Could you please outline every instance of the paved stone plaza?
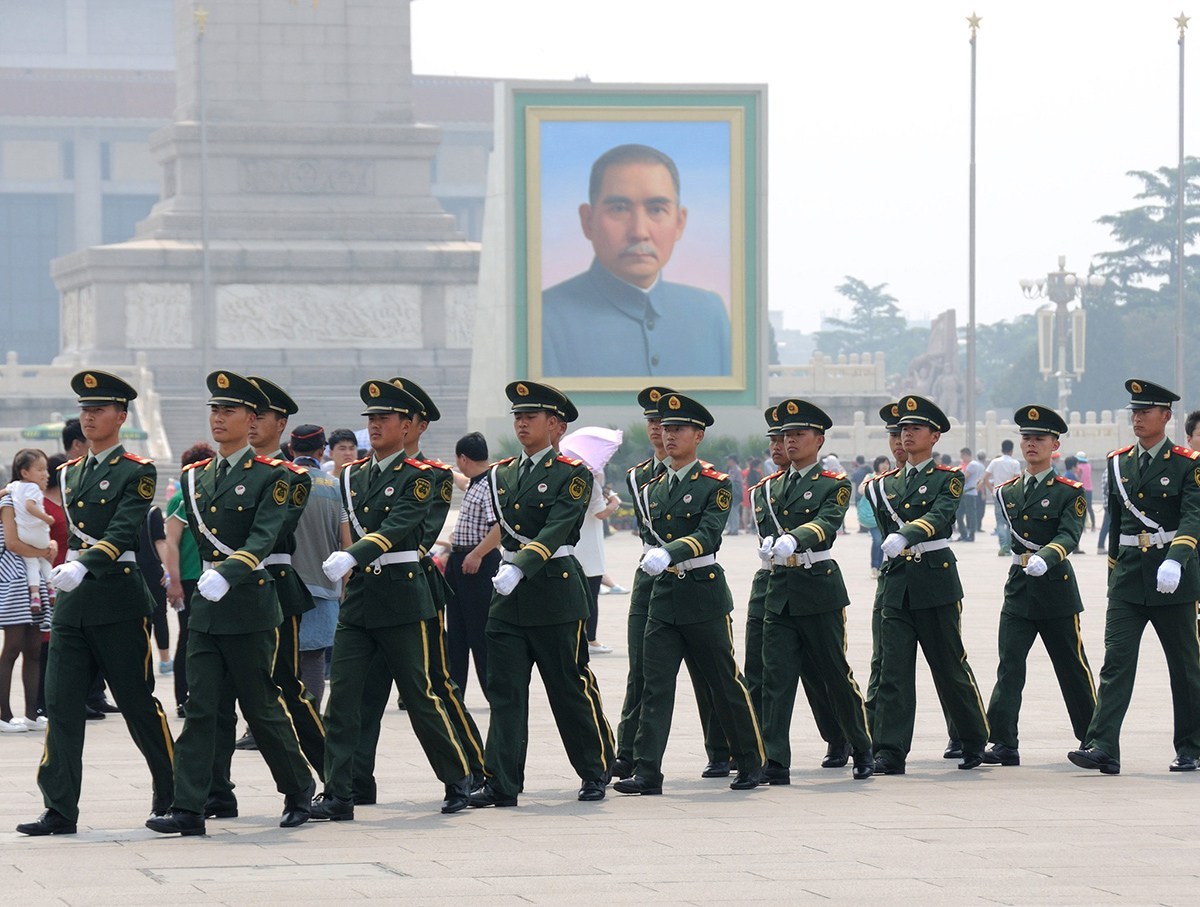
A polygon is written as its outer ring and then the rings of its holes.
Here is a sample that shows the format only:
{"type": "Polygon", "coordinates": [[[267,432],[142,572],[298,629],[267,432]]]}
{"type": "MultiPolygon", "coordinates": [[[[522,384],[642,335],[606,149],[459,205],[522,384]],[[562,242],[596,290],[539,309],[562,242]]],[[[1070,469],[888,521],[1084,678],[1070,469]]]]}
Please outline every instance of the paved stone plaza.
{"type": "MultiPolygon", "coordinates": [[[[519,807],[438,815],[441,787],[433,777],[402,712],[388,711],[380,746],[379,806],[358,808],[355,823],[310,824],[287,832],[276,827],[282,802],[258,753],[237,753],[234,766],[242,817],[209,821],[207,838],[159,837],[142,826],[150,805],[147,773],[118,716],[89,724],[79,835],[59,838],[24,838],[9,829],[43,810],[34,779],[42,735],[7,735],[0,739],[0,885],[8,904],[267,903],[373,899],[422,903],[470,899],[490,904],[636,902],[713,904],[745,902],[1093,903],[1195,904],[1200,883],[1200,776],[1166,772],[1173,755],[1169,688],[1161,652],[1151,630],[1122,742],[1122,775],[1113,778],[1073,768],[1064,757],[1075,744],[1048,660],[1040,647],[1033,650],[1021,730],[1022,767],[960,771],[940,758],[946,735],[928,674],[922,671],[917,732],[907,775],[852,782],[848,771],[818,768],[824,750],[805,705],[796,709],[792,786],[733,793],[724,780],[700,780],[704,758],[690,685],[681,684],[663,797],[627,797],[612,793],[600,804],[582,804],[538,682],[534,684],[527,786],[519,807]]],[[[967,593],[963,623],[970,659],[986,696],[994,678],[1000,590],[1008,562],[996,556],[995,539],[982,533],[975,544],[955,544],[967,593]]],[[[869,660],[869,621],[873,584],[868,571],[868,535],[842,536],[836,547],[850,586],[850,658],[864,688],[869,660]]],[[[600,637],[616,650],[593,660],[611,721],[618,716],[625,675],[624,620],[628,596],[603,596],[600,637]]],[[[1096,555],[1096,534],[1087,532],[1075,561],[1088,611],[1082,616],[1086,646],[1096,675],[1103,660],[1104,558],[1096,555]]],[[[752,535],[727,538],[722,556],[737,600],[745,596],[756,560],[752,535]]],[[[640,548],[624,534],[609,539],[610,573],[628,586],[640,548]]],[[[473,685],[466,698],[482,728],[489,714],[473,685]]],[[[744,603],[734,615],[740,641],[744,603]]]]}

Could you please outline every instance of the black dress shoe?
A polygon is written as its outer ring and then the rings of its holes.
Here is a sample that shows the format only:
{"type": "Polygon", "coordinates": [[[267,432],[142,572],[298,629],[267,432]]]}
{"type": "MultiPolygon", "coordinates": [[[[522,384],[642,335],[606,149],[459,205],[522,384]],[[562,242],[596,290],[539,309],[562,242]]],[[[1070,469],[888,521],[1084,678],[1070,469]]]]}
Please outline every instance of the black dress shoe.
{"type": "Polygon", "coordinates": [[[215,795],[210,795],[206,801],[204,809],[204,818],[212,818],[225,819],[238,817],[238,803],[236,797],[230,793],[215,795]]]}
{"type": "Polygon", "coordinates": [[[104,712],[87,705],[85,705],[85,720],[101,720],[107,717],[104,712]]]}
{"type": "Polygon", "coordinates": [[[152,817],[146,821],[145,825],[152,830],[164,834],[178,834],[185,836],[205,835],[206,831],[204,817],[195,813],[177,809],[171,811],[168,815],[159,817],[152,817]]]}
{"type": "Polygon", "coordinates": [[[178,718],[186,718],[186,710],[185,705],[181,704],[176,706],[176,711],[178,718]]]}
{"type": "Polygon", "coordinates": [[[961,770],[969,770],[978,767],[984,763],[984,752],[982,748],[975,748],[969,749],[964,747],[964,752],[960,764],[956,767],[961,770]]]}
{"type": "Polygon", "coordinates": [[[100,699],[87,703],[87,706],[97,711],[104,713],[120,713],[119,707],[105,698],[100,699]]]}
{"type": "Polygon", "coordinates": [[[150,817],[162,817],[169,813],[171,801],[172,797],[158,796],[157,795],[152,798],[152,803],[150,813],[150,817]]]}
{"type": "Polygon", "coordinates": [[[1169,771],[1176,772],[1195,771],[1197,768],[1197,757],[1189,755],[1179,754],[1169,767],[1169,771]]]}
{"type": "Polygon", "coordinates": [[[1120,773],[1120,763],[1103,751],[1095,747],[1077,749],[1068,753],[1068,759],[1075,765],[1085,769],[1098,770],[1104,774],[1116,775],[1120,773]]]}
{"type": "Polygon", "coordinates": [[[578,800],[585,802],[594,802],[604,799],[608,781],[603,778],[597,778],[583,781],[578,794],[578,800]]]}
{"type": "Polygon", "coordinates": [[[354,819],[354,803],[352,799],[345,799],[328,796],[323,793],[316,796],[313,800],[310,811],[310,820],[346,821],[354,819]]]}
{"type": "Polygon", "coordinates": [[[487,782],[483,787],[469,795],[469,806],[473,808],[496,807],[515,807],[518,803],[518,796],[510,796],[499,793],[487,782]]]}
{"type": "Polygon", "coordinates": [[[740,769],[735,778],[729,785],[730,789],[735,790],[750,790],[758,787],[761,782],[760,768],[752,769],[740,769]]]}
{"type": "Polygon", "coordinates": [[[950,738],[943,753],[943,759],[959,759],[963,758],[963,745],[960,739],[950,738]]]}
{"type": "Polygon", "coordinates": [[[257,750],[258,748],[254,738],[251,732],[248,730],[234,744],[235,749],[244,751],[249,750],[257,750]]]}
{"type": "Polygon", "coordinates": [[[625,794],[652,795],[661,795],[662,791],[661,783],[654,785],[641,775],[635,775],[629,778],[617,781],[613,786],[615,791],[625,794]]]}
{"type": "Polygon", "coordinates": [[[874,774],[885,775],[902,775],[906,773],[905,765],[901,762],[885,754],[874,755],[874,774]]]}
{"type": "Polygon", "coordinates": [[[769,761],[759,770],[759,777],[760,783],[777,786],[785,786],[790,785],[790,769],[779,764],[773,761],[769,761]]]}
{"type": "Polygon", "coordinates": [[[610,770],[610,774],[618,779],[625,779],[632,776],[634,769],[633,763],[630,759],[623,757],[617,757],[613,762],[610,770]]]}
{"type": "Polygon", "coordinates": [[[310,781],[308,787],[302,792],[285,796],[284,808],[279,825],[282,828],[292,828],[306,823],[312,816],[313,797],[315,792],[315,781],[310,781]]]}
{"type": "Polygon", "coordinates": [[[403,711],[407,711],[407,707],[402,697],[398,695],[397,702],[397,709],[403,711]]]}
{"type": "Polygon", "coordinates": [[[702,778],[709,778],[728,777],[731,772],[731,764],[729,760],[715,760],[707,763],[701,775],[702,778]]]}
{"type": "Polygon", "coordinates": [[[1020,766],[1019,752],[1017,748],[1009,747],[1003,744],[995,743],[983,754],[983,762],[990,765],[1013,766],[1020,766]]]}
{"type": "Polygon", "coordinates": [[[874,755],[869,751],[859,751],[853,753],[853,759],[852,778],[855,780],[864,780],[870,777],[876,771],[874,755]]]}
{"type": "Polygon", "coordinates": [[[851,748],[849,744],[844,742],[840,743],[829,743],[826,754],[821,763],[822,768],[843,768],[847,763],[851,754],[851,748]]]}
{"type": "Polygon", "coordinates": [[[16,832],[30,836],[40,836],[77,833],[77,823],[69,820],[53,809],[47,809],[36,821],[32,822],[19,824],[16,828],[16,832]]]}
{"type": "Polygon", "coordinates": [[[445,785],[445,797],[441,805],[441,814],[452,814],[467,808],[470,801],[472,777],[468,775],[454,783],[445,785]]]}

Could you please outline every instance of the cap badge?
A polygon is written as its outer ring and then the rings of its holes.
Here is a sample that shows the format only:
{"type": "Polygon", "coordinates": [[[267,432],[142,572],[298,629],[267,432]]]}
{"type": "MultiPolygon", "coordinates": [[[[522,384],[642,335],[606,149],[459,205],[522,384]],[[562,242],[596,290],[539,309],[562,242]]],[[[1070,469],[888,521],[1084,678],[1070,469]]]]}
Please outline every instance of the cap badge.
{"type": "Polygon", "coordinates": [[[219,389],[226,390],[230,388],[230,382],[227,376],[223,373],[218,373],[216,380],[216,384],[219,389]]]}
{"type": "Polygon", "coordinates": [[[380,397],[381,393],[380,389],[377,384],[371,382],[368,387],[368,393],[371,398],[376,398],[380,397]]]}
{"type": "Polygon", "coordinates": [[[918,409],[918,405],[916,399],[912,397],[908,397],[905,401],[905,406],[908,412],[914,412],[918,409]]]}
{"type": "Polygon", "coordinates": [[[1037,409],[1031,407],[1028,411],[1027,416],[1029,420],[1035,422],[1040,420],[1040,415],[1037,409]]]}
{"type": "Polygon", "coordinates": [[[97,380],[94,375],[88,373],[84,375],[83,382],[84,386],[89,389],[95,389],[98,384],[97,380]]]}
{"type": "Polygon", "coordinates": [[[672,395],[672,396],[668,398],[668,405],[669,409],[674,410],[679,410],[681,407],[681,402],[677,396],[672,395]]]}
{"type": "Polygon", "coordinates": [[[1142,385],[1136,381],[1130,381],[1130,387],[1131,391],[1135,393],[1141,393],[1143,389],[1142,385]]]}
{"type": "Polygon", "coordinates": [[[518,396],[523,397],[528,396],[530,392],[528,387],[522,383],[518,383],[516,386],[516,392],[518,396]]]}
{"type": "Polygon", "coordinates": [[[797,405],[793,401],[789,401],[786,406],[788,415],[794,415],[798,414],[798,409],[797,405]]]}
{"type": "Polygon", "coordinates": [[[898,404],[893,404],[891,408],[891,413],[893,417],[897,417],[900,415],[899,408],[898,404]]]}
{"type": "Polygon", "coordinates": [[[398,378],[394,378],[390,383],[397,388],[404,389],[404,385],[402,381],[398,378]]]}
{"type": "Polygon", "coordinates": [[[778,407],[774,407],[771,411],[771,421],[775,422],[779,420],[778,411],[778,407]]]}
{"type": "Polygon", "coordinates": [[[661,399],[662,393],[656,388],[651,389],[648,395],[650,401],[656,404],[661,399]]]}

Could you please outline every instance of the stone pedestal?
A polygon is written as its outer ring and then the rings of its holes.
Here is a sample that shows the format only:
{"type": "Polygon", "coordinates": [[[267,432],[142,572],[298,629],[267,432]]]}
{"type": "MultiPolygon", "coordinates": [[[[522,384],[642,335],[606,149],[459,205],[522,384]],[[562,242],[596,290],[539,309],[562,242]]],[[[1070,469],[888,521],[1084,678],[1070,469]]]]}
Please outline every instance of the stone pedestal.
{"type": "Polygon", "coordinates": [[[178,449],[205,435],[203,375],[217,366],[265,375],[287,387],[302,408],[293,421],[319,422],[328,428],[361,426],[357,389],[364,379],[403,373],[422,383],[440,403],[445,417],[430,440],[442,448],[466,427],[465,406],[478,266],[478,246],[463,240],[432,194],[431,163],[440,137],[437,129],[412,122],[409,0],[325,0],[316,6],[267,0],[209,0],[201,50],[191,1],[176,3],[177,86],[175,122],[152,137],[151,148],[163,168],[162,198],[128,243],[87,249],[55,261],[52,272],[62,298],[61,362],[127,363],[141,351],[158,376],[168,430],[178,449]],[[207,292],[203,274],[201,175],[206,180],[209,281],[207,292]],[[207,165],[201,168],[200,79],[206,90],[207,165]]]}

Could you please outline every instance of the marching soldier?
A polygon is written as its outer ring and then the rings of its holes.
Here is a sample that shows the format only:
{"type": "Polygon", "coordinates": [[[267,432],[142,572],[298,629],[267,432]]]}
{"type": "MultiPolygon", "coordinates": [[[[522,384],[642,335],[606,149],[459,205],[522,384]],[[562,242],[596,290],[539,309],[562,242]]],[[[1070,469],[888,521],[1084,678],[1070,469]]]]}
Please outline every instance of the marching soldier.
{"type": "MultiPolygon", "coordinates": [[[[478,787],[484,780],[482,739],[474,720],[463,702],[460,688],[450,677],[445,634],[445,604],[453,594],[429,553],[439,538],[449,512],[453,493],[453,473],[449,465],[422,455],[419,442],[431,422],[440,420],[440,412],[433,400],[421,386],[404,377],[393,377],[390,382],[406,391],[418,400],[421,408],[414,420],[416,431],[405,444],[405,456],[427,464],[434,470],[435,493],[430,504],[420,547],[421,554],[420,566],[429,584],[436,613],[427,623],[429,638],[435,641],[429,671],[434,692],[441,699],[467,757],[472,777],[472,788],[478,787]]],[[[377,796],[374,768],[382,718],[390,697],[391,679],[382,656],[377,656],[375,666],[368,674],[363,700],[363,720],[354,766],[354,802],[364,806],[376,802],[377,796]]]]}
{"type": "Polygon", "coordinates": [[[1166,432],[1178,394],[1148,381],[1133,378],[1124,384],[1131,397],[1131,424],[1138,443],[1108,454],[1108,512],[1114,515],[1109,541],[1108,606],[1105,631],[1105,654],[1097,696],[1097,706],[1081,748],[1068,753],[1070,761],[1081,767],[1117,775],[1120,770],[1119,731],[1131,698],[1142,634],[1147,623],[1152,624],[1163,648],[1169,670],[1174,708],[1174,746],[1176,754],[1169,771],[1195,771],[1200,750],[1200,644],[1197,637],[1197,600],[1200,596],[1200,571],[1195,554],[1200,531],[1200,453],[1171,443],[1166,432]]]}
{"type": "MultiPolygon", "coordinates": [[[[643,645],[653,578],[637,569],[632,586],[627,626],[629,662],[626,691],[617,733],[616,758],[611,772],[618,780],[630,777],[633,772],[632,751],[640,718],[643,687],[643,645]]],[[[642,389],[637,398],[646,422],[647,437],[654,451],[653,456],[627,470],[626,481],[634,508],[636,524],[645,551],[654,546],[647,528],[648,522],[641,496],[641,488],[666,471],[668,457],[662,445],[662,431],[657,403],[663,394],[673,392],[668,387],[653,386],[642,389]]],[[[708,761],[700,776],[707,778],[729,776],[731,769],[728,743],[712,704],[712,693],[707,680],[696,668],[690,656],[684,657],[692,681],[703,730],[708,761]]]]}
{"type": "MultiPolygon", "coordinates": [[[[763,698],[763,636],[768,584],[771,573],[773,548],[776,534],[782,532],[782,527],[775,523],[767,500],[772,493],[772,484],[784,476],[790,463],[784,444],[779,407],[771,407],[763,414],[768,424],[769,456],[779,471],[765,477],[750,489],[750,501],[753,508],[760,545],[758,553],[762,565],[753,578],[747,611],[745,677],[760,722],[766,722],[763,698]]],[[[833,714],[823,684],[811,682],[808,672],[802,672],[800,678],[820,735],[827,743],[827,749],[821,763],[822,768],[842,768],[849,762],[851,751],[833,714]]]]}
{"type": "Polygon", "coordinates": [[[1017,410],[1013,418],[1022,436],[1021,447],[1027,465],[1024,473],[995,489],[997,518],[1005,520],[1011,529],[1013,563],[1006,582],[999,628],[999,659],[997,677],[988,708],[991,746],[983,758],[986,764],[1019,766],[1018,719],[1025,679],[1027,655],[1036,637],[1040,635],[1056,672],[1076,739],[1083,741],[1095,707],[1095,689],[1080,633],[1079,613],[1084,610],[1068,555],[1077,548],[1087,509],[1081,483],[1055,475],[1051,454],[1060,447],[1060,436],[1069,430],[1059,414],[1045,407],[1029,405],[1017,410]]]}
{"type": "Polygon", "coordinates": [[[158,833],[205,834],[205,809],[212,785],[222,701],[230,684],[259,749],[285,801],[280,827],[294,827],[308,821],[315,784],[273,675],[283,619],[273,576],[263,565],[288,521],[292,490],[289,472],[275,461],[255,455],[248,437],[259,411],[269,408],[269,399],[249,378],[221,370],[208,375],[210,427],[219,454],[185,468],[181,481],[189,526],[205,565],[189,607],[188,681],[189,695],[185,725],[177,745],[175,761],[175,798],[170,815],[149,819],[145,825],[158,833]]]}
{"type": "Polygon", "coordinates": [[[590,498],[592,474],[582,461],[556,455],[553,444],[561,429],[579,415],[569,398],[550,385],[518,380],[505,388],[512,405],[515,433],[524,453],[493,465],[490,476],[493,507],[501,529],[503,564],[492,581],[495,589],[486,628],[488,651],[488,689],[491,717],[485,753],[488,781],[469,798],[471,807],[516,807],[523,784],[523,765],[528,733],[528,694],[532,667],[538,667],[564,747],[582,783],[577,799],[590,803],[604,798],[613,756],[613,741],[590,669],[584,627],[589,611],[587,587],[573,552],[590,498]]]}
{"type": "Polygon", "coordinates": [[[161,705],[153,696],[154,681],[147,624],[154,605],[135,560],[140,530],[156,492],[156,469],[150,460],[125,452],[118,439],[136,390],[117,376],[93,370],[77,373],[70,382],[81,409],[80,424],[88,445],[88,454],[61,466],[57,475],[71,539],[65,562],[54,570],[52,580],[57,589],[46,673],[46,708],[49,720],[38,778],[46,810],[36,821],[18,825],[16,831],[33,836],[76,833],[81,786],[86,698],[97,668],[103,672],[133,739],[148,764],[153,782],[152,815],[165,814],[173,796],[172,758],[173,743],[161,705]]]}
{"type": "Polygon", "coordinates": [[[853,779],[869,779],[874,768],[864,702],[845,656],[847,646],[845,612],[849,599],[832,548],[851,497],[851,485],[845,474],[822,470],[818,455],[832,421],[822,409],[805,400],[787,399],[776,407],[790,467],[762,497],[777,534],[770,549],[772,564],[766,598],[767,613],[763,637],[764,736],[768,761],[760,777],[771,785],[790,783],[790,729],[798,680],[804,675],[809,689],[822,690],[844,741],[849,743],[853,756],[853,779]]]}
{"type": "Polygon", "coordinates": [[[984,706],[962,642],[960,622],[962,589],[950,543],[964,480],[959,470],[935,465],[934,447],[942,432],[950,429],[949,420],[931,400],[908,394],[898,401],[899,424],[909,463],[875,508],[878,523],[885,534],[881,549],[889,561],[881,579],[882,617],[880,639],[882,658],[873,729],[876,774],[904,774],[915,721],[915,661],[918,642],[926,657],[940,698],[962,740],[963,754],[959,769],[972,769],[982,764],[988,731],[984,706]]]}
{"type": "Polygon", "coordinates": [[[672,719],[677,676],[681,660],[689,654],[712,687],[714,706],[727,735],[739,771],[730,788],[743,791],[756,787],[763,758],[763,744],[752,702],[735,660],[731,620],[732,598],[717,558],[732,499],[729,477],[700,462],[696,449],[714,418],[700,403],[681,394],[668,393],[658,401],[665,450],[671,459],[667,471],[641,491],[653,547],[643,555],[639,569],[654,577],[644,644],[656,656],[642,660],[645,679],[641,718],[634,744],[635,774],[613,786],[620,793],[655,795],[662,793],[662,760],[672,719]]]}
{"type": "MultiPolygon", "coordinates": [[[[260,564],[273,577],[283,616],[280,632],[280,642],[272,675],[283,696],[304,756],[320,777],[324,762],[324,728],[313,699],[299,679],[299,628],[302,614],[315,607],[311,594],[292,565],[292,557],[296,549],[295,531],[307,502],[312,480],[305,469],[295,466],[282,457],[281,441],[289,416],[298,412],[298,406],[282,388],[265,378],[250,376],[249,380],[267,397],[270,405],[259,411],[248,437],[256,454],[288,470],[290,486],[287,516],[272,551],[260,564]]],[[[227,685],[219,716],[212,789],[205,807],[206,818],[230,818],[238,815],[231,774],[236,726],[235,693],[231,685],[227,685]]]]}
{"type": "Polygon", "coordinates": [[[331,580],[353,571],[347,584],[334,644],[329,701],[325,710],[326,740],[325,791],[313,805],[313,818],[337,821],[354,819],[353,783],[356,751],[360,740],[364,690],[381,654],[405,701],[409,719],[435,773],[446,787],[440,811],[451,814],[466,807],[471,786],[468,762],[445,706],[432,689],[428,667],[435,657],[436,637],[431,637],[428,623],[436,614],[430,587],[420,567],[421,543],[439,474],[427,464],[404,456],[405,445],[418,434],[417,419],[422,405],[413,395],[385,380],[371,380],[361,386],[373,455],[346,466],[339,480],[354,543],[347,550],[332,553],[322,567],[331,580]]]}

